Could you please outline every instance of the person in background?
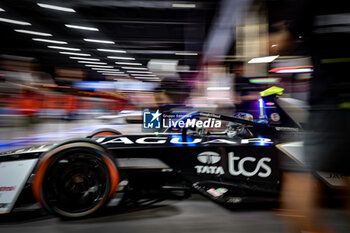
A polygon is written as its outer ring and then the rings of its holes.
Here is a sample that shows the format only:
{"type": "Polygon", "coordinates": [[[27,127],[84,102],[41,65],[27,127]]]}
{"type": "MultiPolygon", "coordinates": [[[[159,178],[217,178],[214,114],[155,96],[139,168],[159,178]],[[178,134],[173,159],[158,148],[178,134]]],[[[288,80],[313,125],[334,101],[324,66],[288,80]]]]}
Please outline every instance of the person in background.
{"type": "MultiPolygon", "coordinates": [[[[275,53],[280,54],[292,46],[294,41],[302,38],[307,45],[313,63],[314,69],[309,99],[310,107],[309,119],[307,127],[307,132],[304,143],[304,159],[306,163],[306,170],[300,170],[292,168],[285,170],[281,199],[282,215],[286,217],[293,227],[294,232],[331,232],[320,218],[318,209],[322,192],[321,186],[311,174],[315,172],[327,172],[343,176],[344,188],[349,193],[349,180],[345,176],[350,175],[350,139],[348,135],[350,128],[350,79],[348,69],[350,62],[350,34],[348,29],[350,25],[350,10],[347,1],[339,0],[328,1],[324,0],[302,0],[297,3],[296,17],[284,31],[271,36],[270,41],[274,45],[275,53]]],[[[346,207],[350,210],[350,204],[346,207]]]]}
{"type": "Polygon", "coordinates": [[[257,101],[260,97],[258,87],[257,87],[253,84],[250,83],[248,78],[244,77],[244,70],[243,63],[239,62],[233,64],[232,69],[231,69],[234,76],[235,101],[236,112],[244,112],[248,113],[253,114],[254,118],[258,118],[257,103],[257,101]]]}

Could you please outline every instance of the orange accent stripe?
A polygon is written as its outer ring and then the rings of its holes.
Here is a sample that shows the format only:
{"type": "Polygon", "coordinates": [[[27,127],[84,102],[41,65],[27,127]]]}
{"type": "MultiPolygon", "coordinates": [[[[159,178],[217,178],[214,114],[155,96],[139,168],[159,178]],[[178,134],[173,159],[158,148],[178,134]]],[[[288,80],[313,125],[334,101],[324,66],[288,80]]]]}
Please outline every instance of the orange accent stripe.
{"type": "Polygon", "coordinates": [[[44,206],[44,202],[42,198],[41,191],[41,189],[44,178],[45,173],[47,168],[51,162],[53,158],[52,156],[49,157],[44,159],[39,165],[39,167],[36,173],[33,181],[32,188],[33,194],[36,200],[43,206],[44,206]]]}
{"type": "Polygon", "coordinates": [[[101,133],[94,134],[94,136],[98,136],[107,135],[116,135],[116,133],[110,132],[99,132],[101,133]]]}
{"type": "Polygon", "coordinates": [[[120,179],[119,173],[115,165],[114,164],[108,157],[104,156],[103,155],[103,159],[106,164],[109,171],[111,185],[110,186],[110,193],[108,194],[108,198],[111,198],[115,193],[118,187],[118,186],[120,179]]]}

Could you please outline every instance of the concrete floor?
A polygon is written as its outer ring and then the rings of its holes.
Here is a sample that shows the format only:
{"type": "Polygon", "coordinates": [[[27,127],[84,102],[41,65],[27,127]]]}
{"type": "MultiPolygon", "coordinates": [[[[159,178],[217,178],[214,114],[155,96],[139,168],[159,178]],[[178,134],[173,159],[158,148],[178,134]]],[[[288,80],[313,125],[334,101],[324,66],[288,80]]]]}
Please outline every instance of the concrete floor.
{"type": "Polygon", "coordinates": [[[166,201],[147,206],[130,208],[130,209],[111,207],[107,208],[101,215],[92,218],[70,221],[64,221],[54,217],[42,214],[39,210],[35,210],[15,213],[10,216],[0,215],[0,232],[27,232],[46,233],[51,232],[116,232],[120,233],[135,232],[151,233],[164,232],[249,232],[271,233],[276,232],[284,232],[284,227],[272,211],[232,211],[219,206],[212,202],[196,195],[195,197],[188,200],[176,201],[166,201]]]}
{"type": "MultiPolygon", "coordinates": [[[[37,209],[16,212],[10,215],[0,215],[0,232],[52,233],[57,232],[82,232],[87,233],[104,232],[133,233],[137,232],[148,233],[184,233],[188,232],[195,233],[231,232],[238,233],[273,233],[288,232],[286,225],[276,216],[274,211],[265,209],[231,210],[222,207],[198,195],[193,195],[195,196],[187,200],[171,201],[164,201],[145,206],[128,208],[116,207],[109,207],[102,213],[98,216],[77,220],[64,220],[48,215],[37,209]]],[[[343,212],[336,210],[322,210],[327,226],[331,226],[340,233],[350,232],[349,226],[343,212]]]]}

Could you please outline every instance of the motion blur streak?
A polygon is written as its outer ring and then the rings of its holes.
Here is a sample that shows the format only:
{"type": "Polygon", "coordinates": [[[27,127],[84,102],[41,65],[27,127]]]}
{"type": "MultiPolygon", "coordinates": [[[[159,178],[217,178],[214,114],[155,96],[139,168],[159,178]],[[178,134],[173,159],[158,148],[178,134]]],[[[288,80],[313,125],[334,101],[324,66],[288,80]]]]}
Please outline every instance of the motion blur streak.
{"type": "MultiPolygon", "coordinates": [[[[350,132],[349,126],[350,86],[348,74],[350,58],[350,14],[345,0],[270,0],[266,1],[240,0],[183,0],[179,1],[159,0],[144,1],[92,0],[60,1],[0,0],[0,152],[25,146],[49,143],[76,137],[84,137],[99,128],[112,128],[123,133],[145,133],[159,135],[161,130],[154,131],[143,128],[143,113],[204,112],[233,116],[245,123],[233,123],[220,130],[224,137],[240,138],[239,133],[248,121],[269,126],[268,133],[293,132],[282,136],[298,142],[291,150],[298,150],[304,165],[296,168],[281,159],[280,169],[283,173],[278,181],[281,197],[280,203],[263,203],[264,209],[255,203],[230,210],[211,205],[196,197],[185,202],[176,201],[157,203],[149,208],[150,201],[142,198],[134,202],[126,201],[125,206],[132,206],[132,210],[108,208],[87,221],[65,222],[44,218],[30,206],[4,217],[0,216],[0,231],[47,232],[81,230],[85,232],[114,230],[120,232],[254,232],[287,232],[291,229],[301,232],[350,232],[345,207],[349,197],[348,183],[350,132]],[[319,183],[320,179],[341,185],[334,190],[319,183]],[[296,124],[284,121],[287,114],[296,124]],[[317,197],[322,205],[315,205],[317,197]],[[272,208],[278,209],[278,216],[272,208]]],[[[168,130],[181,140],[190,137],[214,136],[210,131],[193,128],[186,130],[174,127],[168,130]]],[[[235,161],[232,171],[245,170],[249,175],[254,169],[252,160],[241,158],[244,162],[235,161]]],[[[226,146],[221,146],[212,153],[220,155],[220,163],[225,161],[226,146]]],[[[120,171],[120,178],[128,192],[134,195],[132,187],[120,171]]],[[[228,199],[231,204],[245,199],[246,191],[237,192],[237,198],[228,199]]],[[[243,185],[252,180],[239,177],[235,184],[243,185]]],[[[245,128],[248,140],[253,138],[251,126],[245,128]]],[[[147,157],[154,149],[145,149],[139,157],[147,157]]],[[[222,195],[208,186],[207,195],[222,195]]],[[[256,146],[272,147],[276,144],[257,142],[256,146]]],[[[246,157],[251,157],[251,150],[243,148],[246,157]]],[[[179,191],[172,192],[174,199],[178,198],[179,191]]],[[[3,196],[0,190],[0,212],[3,196]]],[[[201,166],[214,168],[215,164],[201,166]]],[[[167,175],[170,171],[165,169],[162,174],[167,175]]],[[[216,175],[222,175],[221,169],[216,175]]],[[[228,177],[220,176],[224,181],[228,177]]],[[[194,157],[196,163],[201,161],[194,157]]]]}

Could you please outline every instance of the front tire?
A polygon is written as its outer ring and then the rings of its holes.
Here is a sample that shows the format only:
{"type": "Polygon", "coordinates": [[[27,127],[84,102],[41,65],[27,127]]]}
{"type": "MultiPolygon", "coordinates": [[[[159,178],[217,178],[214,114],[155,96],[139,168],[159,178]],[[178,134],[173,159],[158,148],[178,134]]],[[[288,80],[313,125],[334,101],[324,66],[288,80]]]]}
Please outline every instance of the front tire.
{"type": "Polygon", "coordinates": [[[116,166],[113,161],[113,157],[101,146],[94,142],[86,141],[67,143],[57,147],[45,154],[39,164],[33,184],[33,189],[34,195],[40,204],[48,211],[61,217],[74,218],[87,216],[97,211],[112,197],[117,189],[119,181],[119,174],[116,166]]]}

